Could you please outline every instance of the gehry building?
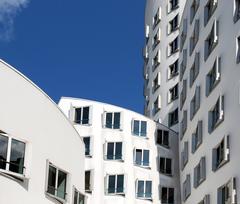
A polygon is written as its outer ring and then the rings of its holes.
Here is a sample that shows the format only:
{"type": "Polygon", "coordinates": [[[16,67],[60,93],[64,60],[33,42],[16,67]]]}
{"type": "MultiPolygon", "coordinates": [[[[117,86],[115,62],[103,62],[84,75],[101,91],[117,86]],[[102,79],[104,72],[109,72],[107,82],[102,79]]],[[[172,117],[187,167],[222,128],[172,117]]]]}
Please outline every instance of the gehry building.
{"type": "Polygon", "coordinates": [[[46,204],[61,203],[84,204],[84,143],[74,128],[57,106],[43,91],[27,78],[2,60],[0,62],[0,91],[1,95],[0,110],[0,204],[46,204]]]}
{"type": "Polygon", "coordinates": [[[180,203],[179,169],[178,154],[178,138],[176,133],[165,126],[156,123],[152,120],[140,114],[113,105],[82,99],[64,97],[59,101],[59,106],[69,119],[80,134],[85,144],[85,190],[87,199],[87,203],[112,204],[112,203],[121,204],[126,203],[130,204],[169,203],[180,203]]]}

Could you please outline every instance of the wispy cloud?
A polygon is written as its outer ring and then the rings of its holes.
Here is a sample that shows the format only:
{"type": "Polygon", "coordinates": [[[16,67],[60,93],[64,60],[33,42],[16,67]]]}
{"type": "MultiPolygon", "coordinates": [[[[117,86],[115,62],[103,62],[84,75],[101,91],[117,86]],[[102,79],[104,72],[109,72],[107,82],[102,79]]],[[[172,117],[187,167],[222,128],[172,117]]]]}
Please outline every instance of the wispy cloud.
{"type": "Polygon", "coordinates": [[[22,9],[26,7],[29,2],[29,0],[0,0],[0,40],[7,41],[11,40],[13,32],[13,29],[14,19],[17,13],[21,11],[22,9]]]}

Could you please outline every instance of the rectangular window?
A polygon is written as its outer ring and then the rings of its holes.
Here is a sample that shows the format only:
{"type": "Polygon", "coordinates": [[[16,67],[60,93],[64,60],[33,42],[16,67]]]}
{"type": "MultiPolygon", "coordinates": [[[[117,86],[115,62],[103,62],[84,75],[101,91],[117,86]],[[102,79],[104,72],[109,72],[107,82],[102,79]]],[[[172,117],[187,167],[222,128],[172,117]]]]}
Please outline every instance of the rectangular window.
{"type": "Polygon", "coordinates": [[[229,136],[225,136],[222,140],[212,151],[212,170],[214,171],[218,170],[218,169],[229,161],[230,157],[230,151],[229,140],[229,136]]]}
{"type": "Polygon", "coordinates": [[[240,0],[234,0],[234,22],[237,22],[239,20],[240,16],[240,0]]]}
{"type": "Polygon", "coordinates": [[[217,7],[218,0],[208,0],[208,1],[204,8],[204,25],[206,26],[209,20],[213,14],[215,10],[217,7]]]}
{"type": "Polygon", "coordinates": [[[90,137],[83,137],[83,141],[85,145],[85,156],[90,156],[90,137]]]}
{"type": "Polygon", "coordinates": [[[178,61],[177,59],[174,63],[169,66],[168,75],[168,79],[170,79],[178,75],[178,61]]]}
{"type": "Polygon", "coordinates": [[[179,27],[178,15],[177,15],[169,22],[168,29],[168,34],[170,34],[178,29],[179,27]]]}
{"type": "Polygon", "coordinates": [[[240,36],[237,37],[236,46],[236,63],[238,64],[240,61],[240,36]]]}
{"type": "Polygon", "coordinates": [[[153,82],[153,94],[160,86],[161,82],[161,78],[160,71],[155,78],[153,82]]]}
{"type": "Polygon", "coordinates": [[[152,198],[152,181],[146,180],[147,181],[141,180],[137,180],[137,188],[136,186],[137,192],[137,198],[141,198],[150,199],[152,198]]]}
{"type": "Polygon", "coordinates": [[[199,38],[199,29],[200,25],[199,20],[200,19],[195,20],[195,23],[193,32],[191,37],[190,38],[190,54],[189,52],[190,56],[192,56],[190,55],[194,52],[193,51],[195,48],[199,38]]]}
{"type": "Polygon", "coordinates": [[[108,175],[107,177],[108,181],[107,188],[107,193],[110,194],[124,194],[124,175],[122,174],[118,175],[108,175]]]}
{"type": "Polygon", "coordinates": [[[174,204],[174,188],[162,187],[161,190],[161,203],[164,204],[174,204]]]}
{"type": "Polygon", "coordinates": [[[195,131],[192,135],[192,153],[194,153],[198,148],[201,144],[202,142],[202,127],[203,129],[202,125],[202,121],[198,121],[198,123],[195,131]]]}
{"type": "Polygon", "coordinates": [[[182,80],[184,74],[187,66],[187,49],[184,49],[182,52],[182,61],[180,65],[180,80],[182,80]]]}
{"type": "Polygon", "coordinates": [[[159,8],[158,9],[154,17],[153,18],[153,28],[155,28],[161,20],[161,7],[159,8]]]}
{"type": "Polygon", "coordinates": [[[190,119],[192,120],[199,109],[200,107],[200,86],[196,86],[194,95],[190,103],[190,119]]]}
{"type": "Polygon", "coordinates": [[[148,167],[149,167],[149,150],[137,149],[135,149],[135,164],[139,166],[148,167]]]}
{"type": "Polygon", "coordinates": [[[200,63],[200,54],[199,52],[195,54],[194,62],[190,70],[190,82],[189,80],[190,84],[190,86],[191,88],[196,79],[199,73],[200,63]]]}
{"type": "Polygon", "coordinates": [[[168,122],[170,127],[178,123],[178,108],[173,111],[174,112],[169,113],[168,119],[170,120],[168,122]]]}
{"type": "Polygon", "coordinates": [[[85,172],[85,192],[90,193],[92,192],[92,178],[93,180],[92,176],[93,172],[92,174],[92,170],[88,170],[86,171],[85,172]]]}
{"type": "Polygon", "coordinates": [[[168,51],[169,51],[168,56],[172,55],[178,51],[179,50],[178,43],[178,37],[177,37],[169,44],[168,51]]]}
{"type": "Polygon", "coordinates": [[[161,106],[161,95],[158,95],[157,99],[154,101],[153,108],[153,114],[156,114],[159,110],[160,112],[161,106]]]}
{"type": "Polygon", "coordinates": [[[187,93],[187,80],[185,80],[187,79],[183,80],[183,83],[182,88],[183,86],[180,96],[180,108],[182,109],[186,99],[187,93]]]}
{"type": "Polygon", "coordinates": [[[208,132],[211,133],[224,119],[224,96],[220,96],[215,104],[212,108],[208,113],[208,132]]]}
{"type": "Polygon", "coordinates": [[[133,120],[133,133],[134,135],[146,137],[147,135],[147,122],[145,121],[133,120]]]}
{"type": "Polygon", "coordinates": [[[66,193],[67,177],[67,173],[61,170],[55,166],[50,163],[48,165],[48,178],[47,189],[47,193],[56,198],[62,200],[66,200],[66,196],[67,192],[66,193]]]}
{"type": "Polygon", "coordinates": [[[202,157],[200,161],[194,169],[194,188],[197,188],[206,178],[206,161],[205,157],[202,157]]]}
{"type": "Polygon", "coordinates": [[[15,173],[22,174],[24,174],[25,169],[24,165],[25,157],[25,148],[26,144],[25,143],[7,136],[6,134],[0,134],[0,169],[1,169],[15,173]]]}
{"type": "Polygon", "coordinates": [[[200,2],[199,1],[201,0],[193,0],[192,4],[190,8],[190,23],[192,23],[196,13],[199,7],[200,2]]]}
{"type": "Polygon", "coordinates": [[[176,9],[178,8],[178,4],[179,4],[178,0],[169,0],[169,12],[171,12],[176,9]]]}
{"type": "Polygon", "coordinates": [[[160,173],[167,175],[172,175],[172,159],[168,158],[160,157],[160,173]]]}
{"type": "Polygon", "coordinates": [[[169,90],[169,94],[168,97],[169,95],[168,101],[170,104],[173,100],[174,102],[178,97],[178,84],[177,84],[169,90]]]}
{"type": "Polygon", "coordinates": [[[79,192],[75,187],[74,189],[74,195],[73,204],[85,204],[85,199],[84,195],[79,192]]]}
{"type": "Polygon", "coordinates": [[[180,50],[182,51],[184,45],[187,35],[187,31],[188,25],[187,27],[188,24],[187,19],[184,19],[183,22],[183,29],[180,36],[180,50]]]}
{"type": "Polygon", "coordinates": [[[217,193],[217,204],[227,204],[231,203],[232,204],[237,203],[237,195],[236,180],[235,178],[231,178],[227,183],[218,188],[217,193]]]}
{"type": "Polygon", "coordinates": [[[191,193],[191,184],[190,175],[189,173],[186,177],[186,178],[183,184],[183,197],[184,203],[190,195],[191,193]]]}
{"type": "Polygon", "coordinates": [[[153,71],[157,68],[161,61],[161,54],[160,49],[156,54],[154,58],[153,59],[153,68],[152,69],[153,71]]]}
{"type": "Polygon", "coordinates": [[[187,141],[185,142],[184,143],[184,148],[182,152],[181,153],[181,165],[182,169],[181,167],[182,171],[186,165],[188,161],[188,156],[189,152],[188,147],[188,141],[187,141]]]}
{"type": "Polygon", "coordinates": [[[157,130],[157,144],[161,145],[162,146],[169,148],[169,131],[163,130],[159,130],[161,129],[157,130]]]}
{"type": "Polygon", "coordinates": [[[208,194],[209,195],[205,195],[203,199],[199,202],[197,203],[200,204],[210,204],[210,195],[208,194]]]}
{"type": "Polygon", "coordinates": [[[75,108],[75,117],[74,122],[78,124],[85,125],[89,124],[89,113],[90,107],[78,107],[80,108],[75,108]]]}
{"type": "Polygon", "coordinates": [[[119,112],[107,112],[106,115],[105,126],[106,128],[115,129],[120,129],[120,119],[121,113],[119,112]]]}
{"type": "Polygon", "coordinates": [[[122,142],[108,142],[107,145],[107,154],[106,156],[107,160],[122,160],[122,142]]]}
{"type": "Polygon", "coordinates": [[[183,117],[181,123],[181,139],[182,139],[187,129],[187,110],[184,110],[183,113],[183,117]]]}
{"type": "Polygon", "coordinates": [[[153,49],[155,49],[160,42],[161,38],[161,29],[159,28],[157,33],[154,35],[153,42],[153,49]]]}

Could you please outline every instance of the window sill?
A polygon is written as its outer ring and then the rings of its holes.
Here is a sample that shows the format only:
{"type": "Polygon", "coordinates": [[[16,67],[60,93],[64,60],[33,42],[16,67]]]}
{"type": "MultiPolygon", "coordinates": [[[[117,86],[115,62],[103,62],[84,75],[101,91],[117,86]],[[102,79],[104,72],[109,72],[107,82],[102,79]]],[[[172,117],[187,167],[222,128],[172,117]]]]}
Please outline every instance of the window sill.
{"type": "Polygon", "coordinates": [[[216,165],[216,169],[212,171],[216,172],[218,170],[230,161],[229,159],[227,160],[223,160],[217,167],[216,165]]]}
{"type": "Polygon", "coordinates": [[[210,88],[209,86],[209,89],[206,93],[206,97],[210,96],[213,91],[218,84],[219,84],[220,80],[216,81],[215,81],[214,85],[210,88]]]}
{"type": "Polygon", "coordinates": [[[85,189],[85,193],[92,194],[92,190],[90,189],[85,189]]]}
{"type": "Polygon", "coordinates": [[[169,145],[165,145],[156,143],[159,147],[162,147],[166,149],[170,149],[170,146],[169,145]]]}
{"type": "Polygon", "coordinates": [[[170,57],[179,52],[179,48],[175,49],[177,50],[172,51],[168,57],[170,57]]]}
{"type": "Polygon", "coordinates": [[[164,173],[160,171],[160,174],[165,176],[168,177],[173,177],[173,174],[170,174],[164,173]]]}
{"type": "Polygon", "coordinates": [[[133,133],[132,136],[134,136],[134,137],[148,140],[149,138],[146,136],[137,135],[133,133]]]}
{"type": "Polygon", "coordinates": [[[170,30],[170,33],[169,31],[168,36],[170,36],[170,35],[178,30],[179,30],[179,26],[176,27],[170,30]]]}
{"type": "Polygon", "coordinates": [[[168,80],[170,80],[179,75],[179,72],[174,72],[176,73],[172,73],[169,77],[168,80]]]}
{"type": "Polygon", "coordinates": [[[147,200],[152,201],[152,197],[142,197],[136,196],[137,199],[142,200],[147,200]]]}
{"type": "Polygon", "coordinates": [[[154,22],[153,27],[153,31],[155,29],[160,22],[160,20],[156,20],[158,21],[154,22]]]}
{"type": "Polygon", "coordinates": [[[86,158],[92,158],[92,155],[85,155],[86,158]]]}
{"type": "Polygon", "coordinates": [[[169,14],[178,9],[179,7],[179,5],[175,5],[177,6],[172,7],[168,13],[169,14]]]}
{"type": "Polygon", "coordinates": [[[153,50],[160,44],[160,40],[156,42],[152,45],[152,50],[153,50]]]}
{"type": "Polygon", "coordinates": [[[50,198],[53,199],[62,204],[67,203],[67,201],[58,197],[51,194],[47,192],[45,192],[45,195],[50,198]]]}
{"type": "Polygon", "coordinates": [[[20,174],[9,171],[1,169],[0,170],[0,175],[2,175],[6,177],[16,181],[19,182],[19,181],[22,182],[29,180],[30,179],[22,174],[20,174]]]}
{"type": "Polygon", "coordinates": [[[124,159],[107,159],[105,155],[104,161],[105,159],[105,161],[114,162],[124,162],[124,159]]]}
{"type": "Polygon", "coordinates": [[[91,124],[83,124],[74,122],[74,125],[77,126],[83,126],[88,127],[93,125],[91,124]]]}
{"type": "Polygon", "coordinates": [[[168,102],[168,105],[177,100],[179,97],[178,96],[173,98],[168,102]]]}
{"type": "Polygon", "coordinates": [[[135,166],[138,167],[145,169],[149,169],[148,170],[152,168],[149,166],[137,165],[139,164],[134,163],[135,166]]]}
{"type": "Polygon", "coordinates": [[[195,185],[197,186],[194,186],[195,189],[199,187],[206,179],[207,178],[203,178],[199,180],[199,182],[195,185]]]}
{"type": "Polygon", "coordinates": [[[108,196],[125,196],[125,192],[114,193],[110,193],[106,192],[105,195],[108,196]]]}
{"type": "Polygon", "coordinates": [[[224,115],[223,118],[218,120],[216,123],[217,124],[214,124],[213,128],[212,126],[210,133],[209,131],[210,135],[216,128],[217,130],[217,128],[224,120],[224,115]]]}

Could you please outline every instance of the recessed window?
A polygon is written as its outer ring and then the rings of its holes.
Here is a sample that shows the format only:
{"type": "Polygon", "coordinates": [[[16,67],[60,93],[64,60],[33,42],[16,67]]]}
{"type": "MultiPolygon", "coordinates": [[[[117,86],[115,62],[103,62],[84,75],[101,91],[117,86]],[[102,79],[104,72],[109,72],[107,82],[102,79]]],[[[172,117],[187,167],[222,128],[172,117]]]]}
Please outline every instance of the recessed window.
{"type": "Polygon", "coordinates": [[[184,143],[184,148],[182,152],[181,153],[181,165],[182,171],[186,165],[188,161],[189,148],[188,147],[188,141],[187,141],[185,142],[184,143]]]}
{"type": "Polygon", "coordinates": [[[122,174],[118,175],[108,175],[107,178],[107,191],[106,189],[107,194],[124,194],[124,175],[122,174]]]}
{"type": "Polygon", "coordinates": [[[205,157],[202,157],[200,161],[194,169],[194,188],[197,188],[206,178],[206,161],[205,157]]]}
{"type": "Polygon", "coordinates": [[[234,22],[237,22],[240,18],[240,0],[234,0],[234,22]]]}
{"type": "Polygon", "coordinates": [[[232,203],[230,204],[237,203],[237,193],[236,180],[235,178],[231,178],[229,181],[217,189],[217,200],[218,200],[217,204],[225,204],[232,203]]]}
{"type": "Polygon", "coordinates": [[[122,142],[108,142],[107,145],[106,159],[109,160],[122,160],[122,142]]]}
{"type": "Polygon", "coordinates": [[[217,7],[218,0],[208,0],[208,1],[204,8],[204,24],[206,25],[213,14],[215,10],[217,7]]]}
{"type": "Polygon", "coordinates": [[[221,167],[229,161],[230,157],[230,151],[229,140],[229,136],[225,136],[221,141],[212,151],[212,170],[215,171],[221,167]]]}
{"type": "Polygon", "coordinates": [[[133,120],[133,133],[134,135],[146,137],[147,133],[147,121],[145,121],[133,120]]]}
{"type": "Polygon", "coordinates": [[[146,199],[151,199],[152,197],[152,181],[146,180],[137,180],[137,188],[136,186],[137,192],[137,198],[146,199]]]}
{"type": "Polygon", "coordinates": [[[143,49],[143,56],[145,63],[145,65],[147,65],[149,58],[149,48],[146,44],[143,49]]]}
{"type": "Polygon", "coordinates": [[[176,9],[178,8],[178,4],[179,4],[178,0],[169,0],[169,12],[171,12],[176,9]]]}
{"type": "Polygon", "coordinates": [[[85,156],[90,156],[91,155],[90,152],[90,142],[91,138],[89,137],[83,137],[83,141],[85,145],[85,156]]]}
{"type": "Polygon", "coordinates": [[[178,97],[178,84],[177,84],[169,90],[168,99],[168,103],[172,103],[171,102],[176,100],[178,97]]]}
{"type": "Polygon", "coordinates": [[[154,17],[153,18],[153,28],[155,28],[161,20],[161,7],[159,8],[158,9],[154,17]]]}
{"type": "Polygon", "coordinates": [[[145,167],[149,167],[149,150],[139,149],[135,149],[135,159],[134,163],[139,166],[145,167]]]}
{"type": "Polygon", "coordinates": [[[168,49],[168,56],[170,56],[177,52],[179,50],[178,43],[178,37],[177,37],[169,44],[168,49]]]}
{"type": "Polygon", "coordinates": [[[168,158],[160,157],[160,173],[167,175],[172,175],[172,159],[168,158]]]}
{"type": "Polygon", "coordinates": [[[199,1],[201,0],[193,0],[192,3],[191,7],[190,8],[190,23],[192,23],[196,13],[199,7],[199,3],[201,3],[199,1]]]}
{"type": "Polygon", "coordinates": [[[184,110],[183,113],[183,117],[181,123],[181,139],[182,139],[187,129],[187,110],[184,110]]]}
{"type": "Polygon", "coordinates": [[[199,19],[195,20],[195,23],[193,32],[191,37],[190,38],[190,53],[189,51],[190,57],[191,55],[193,52],[193,51],[195,48],[199,38],[199,19]]]}
{"type": "Polygon", "coordinates": [[[185,80],[187,79],[183,80],[183,83],[182,88],[183,86],[180,96],[180,108],[182,109],[183,106],[186,99],[187,93],[187,80],[185,80]]]}
{"type": "Polygon", "coordinates": [[[187,66],[187,49],[184,49],[182,52],[182,61],[180,65],[180,80],[182,80],[184,74],[187,66]]]}
{"type": "Polygon", "coordinates": [[[154,102],[153,107],[153,114],[156,114],[159,110],[160,112],[161,106],[161,96],[160,94],[154,102]]]}
{"type": "Polygon", "coordinates": [[[153,81],[153,92],[154,92],[160,87],[161,83],[161,77],[160,72],[159,72],[153,81]]]}
{"type": "Polygon", "coordinates": [[[189,173],[186,177],[186,178],[183,184],[183,197],[184,203],[190,195],[191,193],[191,184],[190,175],[189,173]]]}
{"type": "Polygon", "coordinates": [[[208,194],[209,195],[205,195],[203,199],[199,202],[197,203],[200,204],[210,204],[210,195],[208,194]]]}
{"type": "Polygon", "coordinates": [[[47,189],[47,193],[57,199],[59,199],[65,201],[66,199],[67,191],[66,193],[67,179],[67,173],[53,165],[54,164],[49,163],[48,166],[48,170],[47,189]]]}
{"type": "Polygon", "coordinates": [[[150,32],[149,25],[145,25],[145,33],[146,43],[149,39],[149,36],[150,32]]]}
{"type": "Polygon", "coordinates": [[[194,62],[191,68],[190,69],[190,78],[189,83],[190,81],[190,86],[191,88],[196,79],[199,73],[200,63],[200,53],[196,53],[195,55],[194,62]]]}
{"type": "Polygon", "coordinates": [[[85,199],[84,195],[79,192],[75,187],[74,189],[74,199],[73,204],[85,204],[85,199]]]}
{"type": "Polygon", "coordinates": [[[160,49],[156,54],[154,58],[153,59],[153,66],[152,70],[154,71],[160,63],[161,61],[161,56],[160,49]]]}
{"type": "Polygon", "coordinates": [[[236,46],[237,50],[236,51],[236,62],[239,63],[240,61],[240,36],[237,37],[236,46]]]}
{"type": "Polygon", "coordinates": [[[85,192],[88,193],[92,193],[92,192],[93,184],[92,186],[93,180],[93,172],[92,170],[88,170],[86,171],[85,172],[85,192]]]}
{"type": "Polygon", "coordinates": [[[174,63],[169,66],[168,75],[168,79],[170,79],[178,75],[178,61],[177,59],[174,63]]]}
{"type": "Polygon", "coordinates": [[[77,124],[85,125],[89,124],[89,113],[90,107],[78,107],[80,108],[75,108],[75,117],[74,122],[77,124]]]}
{"type": "Polygon", "coordinates": [[[159,43],[160,43],[161,37],[161,29],[159,28],[157,33],[154,35],[153,42],[153,48],[154,50],[159,43]]]}
{"type": "Polygon", "coordinates": [[[178,108],[176,109],[172,112],[169,113],[168,118],[169,121],[168,122],[170,127],[178,123],[178,108]]]}
{"type": "Polygon", "coordinates": [[[179,22],[178,18],[179,18],[177,14],[169,23],[168,28],[168,34],[170,34],[175,31],[179,28],[179,22]]]}
{"type": "Polygon", "coordinates": [[[161,190],[161,203],[164,204],[174,204],[174,188],[162,187],[161,190]]]}
{"type": "Polygon", "coordinates": [[[202,125],[202,121],[198,121],[198,123],[195,131],[192,135],[192,153],[194,153],[198,148],[201,144],[202,142],[202,127],[203,129],[202,125]]]}
{"type": "Polygon", "coordinates": [[[196,86],[194,95],[190,103],[190,119],[192,120],[199,109],[200,107],[200,86],[196,86]]]}
{"type": "Polygon", "coordinates": [[[115,129],[120,129],[120,119],[121,113],[119,112],[106,112],[105,115],[106,119],[105,117],[105,126],[106,128],[115,129]]]}
{"type": "Polygon", "coordinates": [[[184,45],[187,35],[188,22],[187,19],[184,19],[183,22],[183,26],[182,24],[183,28],[183,29],[180,36],[180,50],[182,51],[184,45]]]}
{"type": "Polygon", "coordinates": [[[6,134],[0,134],[0,169],[19,174],[24,174],[25,172],[24,161],[25,163],[25,148],[26,144],[24,142],[14,139],[10,137],[6,134]]]}
{"type": "Polygon", "coordinates": [[[169,148],[169,131],[165,130],[162,130],[158,129],[157,132],[157,144],[158,144],[165,147],[169,148]]]}

